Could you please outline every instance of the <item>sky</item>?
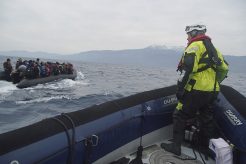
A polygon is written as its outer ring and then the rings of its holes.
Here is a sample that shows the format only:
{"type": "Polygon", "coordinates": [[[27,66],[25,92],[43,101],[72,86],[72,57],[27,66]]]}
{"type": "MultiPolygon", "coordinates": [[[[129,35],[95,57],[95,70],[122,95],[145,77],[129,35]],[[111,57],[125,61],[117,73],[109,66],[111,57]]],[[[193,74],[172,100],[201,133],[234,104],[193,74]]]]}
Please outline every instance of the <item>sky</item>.
{"type": "Polygon", "coordinates": [[[186,25],[203,24],[207,25],[207,35],[211,37],[214,44],[224,55],[246,56],[246,0],[0,0],[0,51],[22,50],[31,51],[42,51],[61,54],[71,54],[93,50],[110,50],[133,49],[143,48],[152,45],[165,45],[171,47],[181,46],[185,47],[187,43],[187,37],[184,30],[186,25]]]}

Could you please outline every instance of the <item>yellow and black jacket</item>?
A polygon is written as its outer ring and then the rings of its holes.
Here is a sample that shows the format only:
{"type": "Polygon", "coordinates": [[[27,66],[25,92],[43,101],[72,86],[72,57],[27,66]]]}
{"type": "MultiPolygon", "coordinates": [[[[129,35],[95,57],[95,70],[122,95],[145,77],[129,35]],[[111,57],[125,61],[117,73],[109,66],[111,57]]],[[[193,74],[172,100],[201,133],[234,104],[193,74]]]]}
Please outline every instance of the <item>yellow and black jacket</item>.
{"type": "MultiPolygon", "coordinates": [[[[208,64],[210,64],[211,59],[208,53],[207,46],[204,45],[204,40],[211,42],[210,38],[204,35],[203,35],[193,39],[192,40],[188,45],[181,59],[181,63],[182,67],[185,71],[185,74],[181,82],[181,87],[187,91],[195,90],[208,92],[219,91],[220,89],[218,81],[216,81],[216,72],[213,66],[208,64]]],[[[216,49],[217,55],[221,62],[221,67],[226,70],[228,70],[228,66],[224,60],[224,59],[221,53],[216,49]]]]}

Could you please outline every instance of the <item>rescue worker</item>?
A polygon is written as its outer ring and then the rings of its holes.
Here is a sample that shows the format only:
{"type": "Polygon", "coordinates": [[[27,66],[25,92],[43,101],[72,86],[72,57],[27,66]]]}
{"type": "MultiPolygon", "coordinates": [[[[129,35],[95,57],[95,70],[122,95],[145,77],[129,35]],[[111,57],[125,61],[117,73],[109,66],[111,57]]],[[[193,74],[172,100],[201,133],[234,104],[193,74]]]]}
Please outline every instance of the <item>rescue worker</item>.
{"type": "Polygon", "coordinates": [[[223,66],[228,72],[228,67],[223,58],[222,54],[218,50],[214,48],[210,38],[206,34],[206,25],[193,25],[191,26],[187,26],[185,30],[188,36],[188,44],[185,50],[178,67],[178,71],[185,72],[183,78],[177,83],[178,87],[176,95],[178,100],[178,103],[175,110],[173,114],[173,143],[162,143],[161,147],[167,151],[171,152],[177,155],[181,155],[181,144],[183,140],[185,127],[187,120],[191,119],[197,116],[201,124],[201,128],[206,139],[206,146],[208,146],[208,142],[213,134],[213,112],[211,106],[217,95],[220,89],[218,81],[216,79],[216,72],[213,66],[212,60],[217,57],[222,64],[223,62],[223,66]],[[211,56],[213,53],[214,57],[211,56]]]}

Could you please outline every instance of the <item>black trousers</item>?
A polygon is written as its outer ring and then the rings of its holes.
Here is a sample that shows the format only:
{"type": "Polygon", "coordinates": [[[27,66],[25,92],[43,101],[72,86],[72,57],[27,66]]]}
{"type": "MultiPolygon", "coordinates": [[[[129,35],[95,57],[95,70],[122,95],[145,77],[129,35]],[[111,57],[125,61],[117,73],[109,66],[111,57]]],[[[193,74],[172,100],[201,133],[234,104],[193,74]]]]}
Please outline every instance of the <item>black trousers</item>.
{"type": "Polygon", "coordinates": [[[213,120],[213,111],[211,107],[211,106],[213,102],[217,96],[218,93],[210,92],[208,92],[193,90],[190,92],[186,92],[183,97],[181,101],[183,105],[181,110],[175,110],[173,114],[173,133],[174,143],[178,144],[176,145],[180,147],[183,140],[183,139],[185,127],[187,120],[191,119],[196,117],[198,112],[198,118],[201,125],[202,132],[207,146],[208,144],[209,139],[212,137],[214,129],[213,120]]]}

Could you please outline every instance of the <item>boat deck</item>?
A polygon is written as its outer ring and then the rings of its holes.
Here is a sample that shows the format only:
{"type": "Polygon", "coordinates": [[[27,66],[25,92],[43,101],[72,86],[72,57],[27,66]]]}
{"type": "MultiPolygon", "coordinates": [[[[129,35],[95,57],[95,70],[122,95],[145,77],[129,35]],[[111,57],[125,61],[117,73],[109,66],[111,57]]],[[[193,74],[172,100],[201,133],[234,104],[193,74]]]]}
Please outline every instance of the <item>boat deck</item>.
{"type": "MultiPolygon", "coordinates": [[[[156,144],[149,146],[143,149],[142,158],[143,163],[146,164],[203,164],[202,159],[202,157],[206,164],[215,164],[215,161],[209,158],[205,160],[205,156],[204,155],[200,156],[199,152],[195,151],[196,155],[196,158],[192,149],[188,147],[183,145],[181,149],[182,149],[182,153],[181,156],[177,156],[171,153],[166,151],[160,147],[160,144],[162,143],[156,143],[156,144]]],[[[130,154],[118,160],[118,162],[120,162],[126,164],[128,164],[130,160],[131,161],[136,158],[136,153],[137,152],[130,154]]],[[[162,142],[168,143],[169,141],[167,140],[165,141],[162,142]]]]}

